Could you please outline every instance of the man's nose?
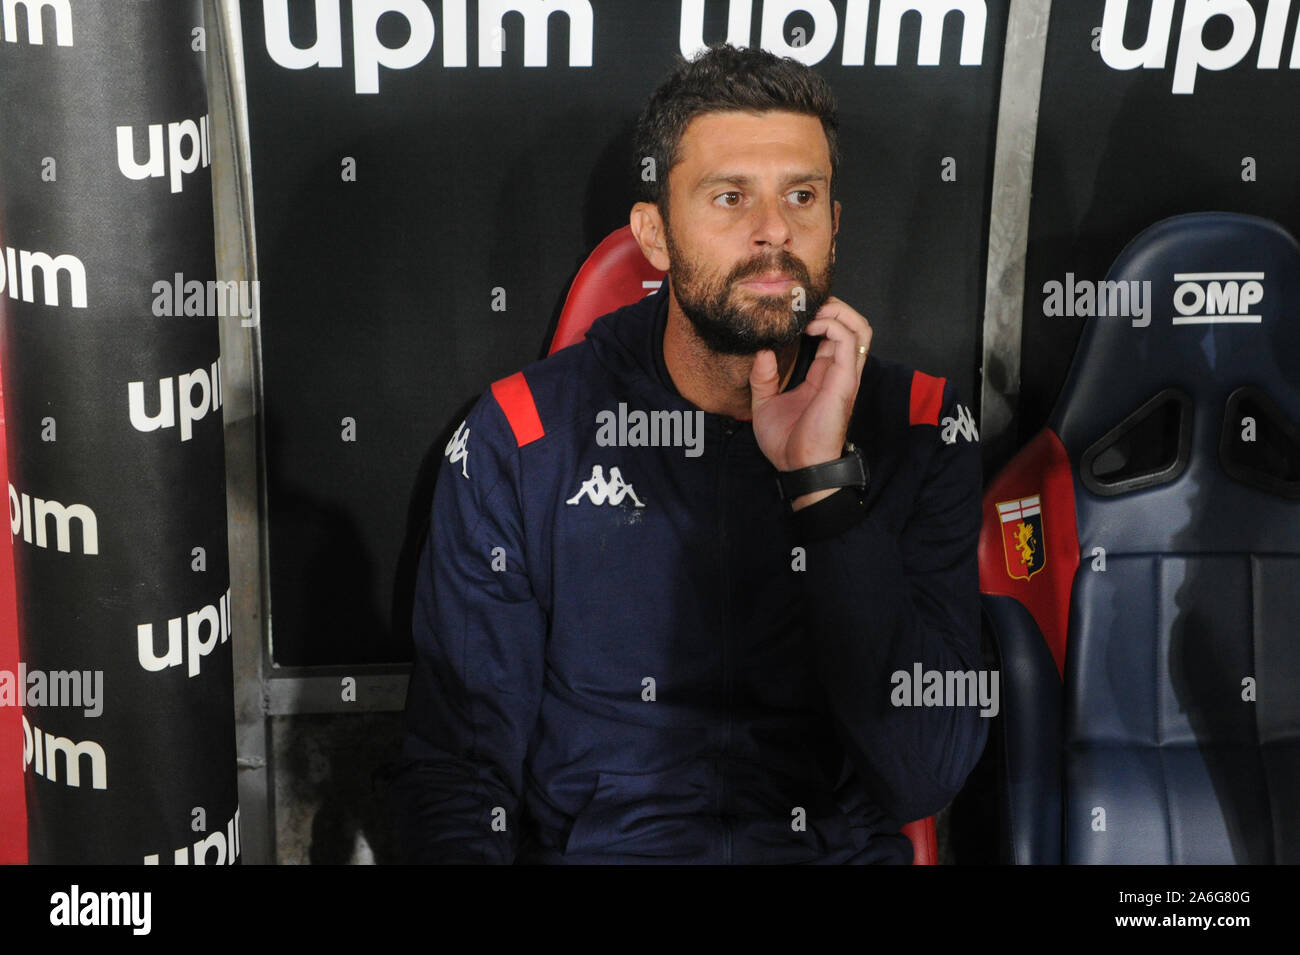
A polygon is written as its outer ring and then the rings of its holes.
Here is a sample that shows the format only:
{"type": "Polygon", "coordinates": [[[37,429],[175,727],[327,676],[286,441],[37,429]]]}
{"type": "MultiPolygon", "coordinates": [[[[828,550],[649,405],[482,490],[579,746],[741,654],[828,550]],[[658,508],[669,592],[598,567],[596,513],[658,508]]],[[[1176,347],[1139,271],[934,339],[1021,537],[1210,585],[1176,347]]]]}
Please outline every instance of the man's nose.
{"type": "Polygon", "coordinates": [[[789,241],[792,234],[788,218],[788,211],[780,196],[769,195],[759,199],[755,204],[753,215],[753,242],[770,245],[775,248],[784,248],[789,241]]]}

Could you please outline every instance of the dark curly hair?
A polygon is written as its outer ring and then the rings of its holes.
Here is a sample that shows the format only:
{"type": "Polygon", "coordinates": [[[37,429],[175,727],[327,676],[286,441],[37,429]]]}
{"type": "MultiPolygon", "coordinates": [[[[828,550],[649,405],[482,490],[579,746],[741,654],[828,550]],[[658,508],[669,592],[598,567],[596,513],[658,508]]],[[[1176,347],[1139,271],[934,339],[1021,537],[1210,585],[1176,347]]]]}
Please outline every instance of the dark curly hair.
{"type": "Polygon", "coordinates": [[[839,167],[837,102],[827,82],[813,69],[791,58],[782,58],[759,48],[739,48],[726,44],[714,44],[690,62],[679,56],[674,70],[651,95],[638,120],[634,137],[635,169],[639,200],[656,204],[662,216],[667,220],[669,172],[678,160],[679,142],[691,120],[702,114],[728,110],[759,111],[779,110],[815,116],[820,120],[827,139],[831,163],[830,198],[834,201],[839,167]],[[655,177],[647,182],[641,174],[645,157],[653,158],[655,177]]]}

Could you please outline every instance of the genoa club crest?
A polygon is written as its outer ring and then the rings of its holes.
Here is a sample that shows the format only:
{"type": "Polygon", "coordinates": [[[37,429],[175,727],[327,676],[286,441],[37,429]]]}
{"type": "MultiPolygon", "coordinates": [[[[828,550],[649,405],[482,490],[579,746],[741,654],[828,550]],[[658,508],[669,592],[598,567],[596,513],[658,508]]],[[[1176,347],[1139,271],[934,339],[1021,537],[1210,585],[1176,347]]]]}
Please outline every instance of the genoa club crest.
{"type": "Polygon", "coordinates": [[[1007,570],[1010,578],[1028,580],[1044,567],[1046,557],[1043,530],[1040,497],[1036,495],[1027,498],[998,503],[996,507],[1001,525],[1003,546],[1007,570]]]}

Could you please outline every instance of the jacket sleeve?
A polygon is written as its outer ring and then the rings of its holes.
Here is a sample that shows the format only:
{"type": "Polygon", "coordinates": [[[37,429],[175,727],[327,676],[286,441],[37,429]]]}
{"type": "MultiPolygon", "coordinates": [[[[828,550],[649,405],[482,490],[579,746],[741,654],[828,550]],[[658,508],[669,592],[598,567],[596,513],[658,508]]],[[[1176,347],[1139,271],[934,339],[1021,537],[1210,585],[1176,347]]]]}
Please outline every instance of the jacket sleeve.
{"type": "MultiPolygon", "coordinates": [[[[863,785],[885,812],[901,824],[933,814],[947,805],[960,789],[981,754],[988,731],[980,706],[904,706],[902,672],[910,682],[916,671],[977,671],[981,664],[977,549],[981,520],[981,469],[978,443],[956,433],[949,444],[941,437],[942,428],[923,426],[935,444],[909,514],[889,514],[878,499],[861,518],[837,534],[806,541],[807,570],[804,576],[817,669],[844,745],[863,785]]],[[[955,389],[946,384],[941,414],[957,419],[955,389]]]]}
{"type": "Polygon", "coordinates": [[[406,729],[393,791],[400,853],[410,862],[513,862],[518,850],[523,763],[540,702],[547,620],[535,597],[524,564],[524,528],[518,493],[518,450],[511,429],[490,391],[479,400],[446,450],[436,485],[429,534],[420,559],[413,612],[415,659],[406,706],[406,729]],[[463,442],[463,460],[453,448],[458,438],[463,442]]]}

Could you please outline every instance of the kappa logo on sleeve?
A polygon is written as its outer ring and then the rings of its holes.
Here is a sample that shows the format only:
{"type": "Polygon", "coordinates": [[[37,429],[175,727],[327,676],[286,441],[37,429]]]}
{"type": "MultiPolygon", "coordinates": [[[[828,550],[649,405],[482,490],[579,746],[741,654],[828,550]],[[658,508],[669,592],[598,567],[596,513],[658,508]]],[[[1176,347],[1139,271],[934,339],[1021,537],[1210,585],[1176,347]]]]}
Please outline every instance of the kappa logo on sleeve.
{"type": "Polygon", "coordinates": [[[468,448],[467,444],[470,431],[466,425],[466,421],[462,421],[444,449],[444,456],[453,464],[460,463],[463,477],[468,478],[467,469],[468,448]]]}
{"type": "Polygon", "coordinates": [[[968,442],[978,442],[979,437],[973,417],[967,408],[958,403],[956,407],[957,417],[946,416],[941,419],[941,437],[945,444],[955,444],[959,437],[968,442]]]}
{"type": "Polygon", "coordinates": [[[1010,578],[1028,580],[1045,566],[1046,555],[1044,541],[1040,496],[1036,495],[1022,499],[996,503],[996,507],[1002,530],[1002,540],[1007,570],[1010,578]]]}
{"type": "Polygon", "coordinates": [[[645,506],[639,499],[630,483],[625,482],[618,467],[610,467],[609,478],[605,478],[602,465],[593,465],[591,477],[583,482],[578,492],[565,503],[569,505],[577,505],[585,497],[593,504],[599,506],[607,504],[618,506],[627,498],[631,498],[637,508],[645,506]]]}

